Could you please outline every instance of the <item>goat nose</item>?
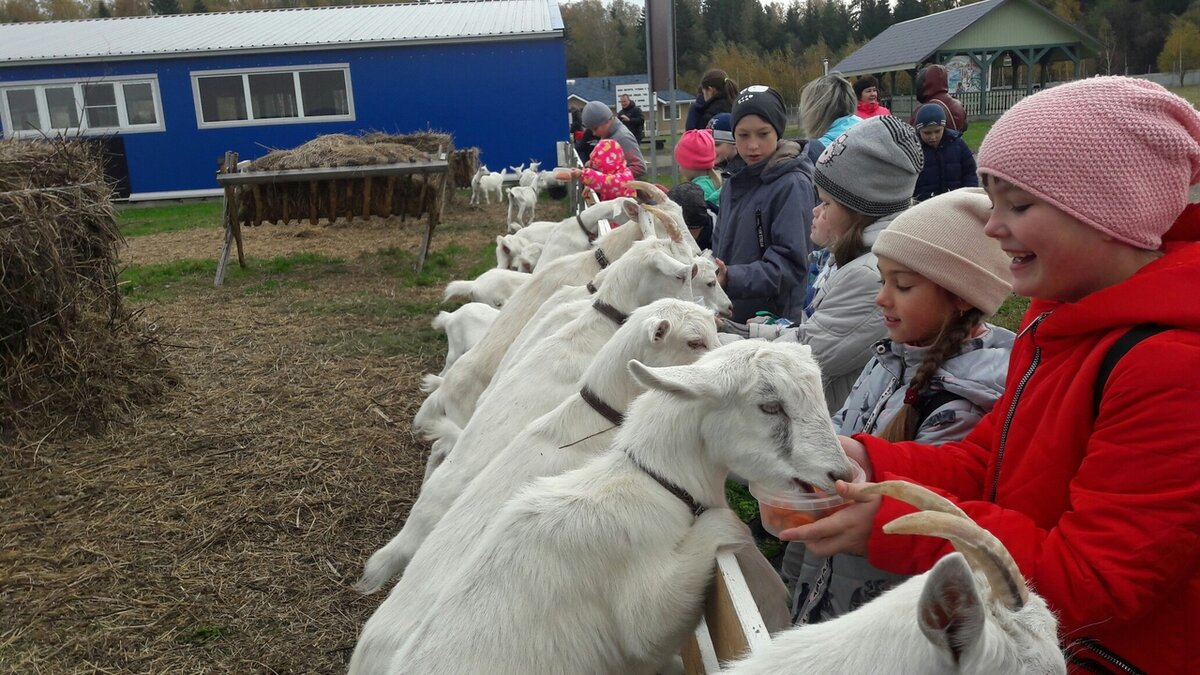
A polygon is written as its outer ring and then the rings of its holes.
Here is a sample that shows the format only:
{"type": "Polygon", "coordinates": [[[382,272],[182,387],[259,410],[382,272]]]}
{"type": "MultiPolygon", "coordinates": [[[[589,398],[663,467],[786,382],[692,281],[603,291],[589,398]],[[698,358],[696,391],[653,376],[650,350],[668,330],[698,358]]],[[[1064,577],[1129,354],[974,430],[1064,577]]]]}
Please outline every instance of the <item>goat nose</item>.
{"type": "Polygon", "coordinates": [[[852,482],[852,473],[849,469],[842,471],[830,471],[827,475],[832,483],[838,480],[842,480],[848,482],[852,482]]]}

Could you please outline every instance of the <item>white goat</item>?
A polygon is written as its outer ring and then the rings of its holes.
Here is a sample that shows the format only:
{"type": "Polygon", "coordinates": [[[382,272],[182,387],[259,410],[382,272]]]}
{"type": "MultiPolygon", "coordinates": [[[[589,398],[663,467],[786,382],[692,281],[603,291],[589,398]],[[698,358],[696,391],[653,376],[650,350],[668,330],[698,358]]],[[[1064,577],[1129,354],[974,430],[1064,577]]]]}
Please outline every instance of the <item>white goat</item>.
{"type": "Polygon", "coordinates": [[[485,165],[481,165],[471,179],[472,194],[469,203],[472,205],[479,205],[482,192],[481,179],[489,174],[489,171],[485,165]]]}
{"type": "Polygon", "coordinates": [[[519,186],[533,188],[535,192],[540,191],[541,187],[540,182],[540,175],[536,168],[531,167],[521,172],[518,182],[519,186]]]}
{"type": "Polygon", "coordinates": [[[533,278],[531,274],[502,269],[493,268],[486,271],[473,280],[461,280],[451,281],[446,287],[443,298],[444,303],[456,298],[464,298],[474,302],[484,303],[497,308],[502,307],[511,296],[533,278]]]}
{"type": "Polygon", "coordinates": [[[490,205],[490,194],[495,191],[499,203],[503,202],[503,191],[502,191],[506,170],[503,170],[499,173],[490,173],[479,178],[479,186],[483,193],[486,203],[490,205]]]}
{"type": "Polygon", "coordinates": [[[459,358],[483,338],[499,313],[499,309],[489,304],[478,302],[471,302],[465,304],[453,312],[439,312],[432,322],[432,327],[445,333],[447,337],[448,347],[443,373],[459,358]]]}
{"type": "Polygon", "coordinates": [[[497,235],[496,240],[496,247],[497,269],[506,269],[515,271],[519,271],[515,261],[516,256],[524,249],[528,242],[526,239],[517,237],[513,234],[507,234],[505,235],[497,235]]]}
{"type": "Polygon", "coordinates": [[[431,455],[429,460],[438,470],[426,470],[428,477],[393,544],[395,564],[399,573],[458,495],[504,445],[495,439],[509,439],[539,416],[553,409],[574,391],[581,376],[600,348],[615,334],[624,318],[637,308],[664,297],[691,299],[692,264],[685,246],[666,240],[653,239],[636,243],[628,253],[599,275],[607,278],[594,300],[593,309],[570,322],[525,354],[497,379],[491,394],[482,396],[476,409],[448,456],[431,455]]]}
{"type": "Polygon", "coordinates": [[[852,470],[833,433],[823,401],[819,369],[806,346],[747,341],[713,350],[694,365],[650,369],[635,360],[628,365],[636,380],[649,390],[633,403],[610,451],[570,473],[534,481],[506,503],[455,572],[444,579],[437,599],[388,665],[391,672],[444,673],[653,673],[672,661],[688,632],[696,625],[718,548],[752,546],[748,530],[724,504],[724,480],[730,469],[753,480],[786,475],[831,491],[835,479],[848,479],[852,470]]]}
{"type": "Polygon", "coordinates": [[[460,359],[445,375],[445,382],[423,402],[413,421],[413,430],[429,435],[428,427],[436,418],[445,415],[457,426],[464,427],[474,410],[479,397],[489,385],[501,359],[524,325],[542,303],[562,286],[586,284],[606,264],[623,256],[637,240],[659,234],[681,239],[688,234],[672,220],[655,217],[632,200],[626,199],[621,202],[638,223],[614,231],[597,241],[596,249],[546,263],[544,256],[535,270],[532,280],[512,297],[483,341],[460,359]]]}
{"type": "Polygon", "coordinates": [[[533,221],[535,214],[538,192],[531,187],[524,187],[518,186],[506,189],[509,196],[508,217],[509,223],[517,222],[523,225],[533,221]],[[513,220],[513,208],[515,204],[517,211],[516,221],[513,220]],[[526,219],[525,214],[528,209],[530,218],[526,219]]]}
{"type": "Polygon", "coordinates": [[[800,627],[775,635],[772,642],[728,670],[729,675],[787,675],[798,672],[826,673],[833,672],[860,673],[874,672],[917,673],[933,675],[1011,673],[1042,674],[1067,672],[1058,644],[1056,618],[1039,595],[1028,590],[1017,566],[1002,544],[946,499],[911,483],[888,481],[867,489],[901,499],[926,510],[898,518],[884,526],[885,533],[918,534],[948,538],[959,552],[943,557],[929,572],[912,578],[856,610],[828,622],[800,627]]]}
{"type": "MultiPolygon", "coordinates": [[[[717,344],[712,312],[689,302],[664,298],[637,310],[598,354],[581,379],[581,386],[612,410],[601,414],[577,392],[550,412],[536,420],[512,440],[496,438],[495,443],[506,446],[447,513],[413,559],[400,580],[363,629],[351,664],[351,672],[380,672],[407,635],[413,631],[437,597],[441,581],[458,570],[458,566],[498,510],[526,481],[541,476],[553,476],[578,467],[608,449],[612,441],[614,424],[609,415],[622,415],[641,389],[625,366],[631,358],[658,366],[690,364],[717,344]]],[[[372,555],[358,587],[363,593],[378,590],[394,573],[391,543],[372,555]]]]}
{"type": "Polygon", "coordinates": [[[540,260],[543,244],[536,242],[530,242],[514,257],[513,264],[517,270],[523,273],[530,274],[534,271],[540,260]]]}

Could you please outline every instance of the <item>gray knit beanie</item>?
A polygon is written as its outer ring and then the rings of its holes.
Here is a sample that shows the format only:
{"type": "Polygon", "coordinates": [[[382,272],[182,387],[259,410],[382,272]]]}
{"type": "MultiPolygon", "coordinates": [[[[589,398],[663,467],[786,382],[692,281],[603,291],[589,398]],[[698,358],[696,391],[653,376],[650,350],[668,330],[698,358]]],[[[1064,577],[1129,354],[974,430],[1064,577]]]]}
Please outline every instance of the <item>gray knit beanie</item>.
{"type": "Polygon", "coordinates": [[[855,211],[878,218],[902,211],[910,205],[917,178],[923,165],[921,142],[913,128],[892,116],[879,116],[870,118],[851,127],[828,146],[817,160],[814,179],[817,186],[824,190],[838,202],[855,211]]]}
{"type": "Polygon", "coordinates": [[[583,109],[581,115],[581,122],[586,129],[593,130],[600,125],[612,118],[613,114],[611,110],[603,101],[594,100],[588,102],[583,109]]]}
{"type": "Polygon", "coordinates": [[[963,188],[935,196],[910,208],[898,215],[878,237],[872,248],[876,255],[889,258],[923,276],[988,315],[994,314],[1011,292],[1010,257],[1005,254],[998,242],[985,234],[984,229],[991,212],[991,203],[985,192],[978,188],[963,188]]]}

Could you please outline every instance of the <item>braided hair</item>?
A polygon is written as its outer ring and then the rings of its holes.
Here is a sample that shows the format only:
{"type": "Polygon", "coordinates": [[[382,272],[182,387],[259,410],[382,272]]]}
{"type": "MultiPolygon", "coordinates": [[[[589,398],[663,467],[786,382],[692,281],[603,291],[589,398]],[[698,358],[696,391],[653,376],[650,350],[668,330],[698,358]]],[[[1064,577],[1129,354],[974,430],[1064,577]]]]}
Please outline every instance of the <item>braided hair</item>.
{"type": "Polygon", "coordinates": [[[983,318],[983,311],[973,307],[960,313],[948,317],[909,384],[903,405],[897,412],[878,436],[883,439],[892,442],[913,440],[916,434],[919,415],[918,406],[919,396],[927,390],[931,379],[945,362],[959,353],[966,338],[972,334],[983,318]]]}

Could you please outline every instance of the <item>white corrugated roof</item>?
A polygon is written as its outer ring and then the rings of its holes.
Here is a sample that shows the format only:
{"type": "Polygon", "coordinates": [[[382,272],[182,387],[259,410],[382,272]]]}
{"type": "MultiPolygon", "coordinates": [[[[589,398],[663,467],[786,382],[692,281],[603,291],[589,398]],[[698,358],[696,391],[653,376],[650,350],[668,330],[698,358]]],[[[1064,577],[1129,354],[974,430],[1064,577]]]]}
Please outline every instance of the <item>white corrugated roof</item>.
{"type": "Polygon", "coordinates": [[[303,8],[289,9],[0,24],[0,66],[38,62],[91,61],[204,54],[295,50],[421,42],[454,42],[522,38],[540,35],[562,35],[563,25],[555,0],[479,0],[475,1],[303,8]]]}

